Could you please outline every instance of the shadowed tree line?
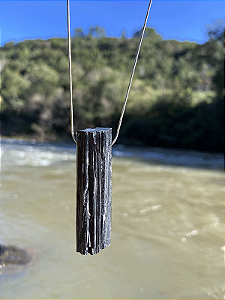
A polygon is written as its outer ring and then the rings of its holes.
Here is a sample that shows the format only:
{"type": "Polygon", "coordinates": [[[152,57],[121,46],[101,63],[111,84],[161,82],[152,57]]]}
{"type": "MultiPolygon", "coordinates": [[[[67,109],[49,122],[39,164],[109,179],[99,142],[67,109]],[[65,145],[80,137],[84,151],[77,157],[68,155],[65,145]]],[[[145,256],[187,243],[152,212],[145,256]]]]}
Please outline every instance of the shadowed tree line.
{"type": "MultiPolygon", "coordinates": [[[[175,40],[165,40],[151,28],[147,28],[135,74],[120,135],[118,142],[127,144],[170,147],[205,150],[210,151],[223,151],[223,134],[224,130],[223,115],[224,81],[224,43],[223,32],[219,26],[209,29],[208,34],[209,38],[207,42],[201,45],[193,42],[179,42],[175,40]]],[[[18,43],[10,42],[0,48],[1,62],[1,94],[0,98],[1,134],[7,136],[25,136],[43,139],[70,139],[70,116],[69,83],[67,49],[67,39],[54,38],[47,40],[27,40],[18,43]]],[[[107,38],[103,28],[92,27],[86,35],[82,29],[77,29],[72,39],[72,61],[74,116],[75,130],[98,126],[113,127],[114,133],[118,122],[139,40],[140,31],[137,31],[131,39],[127,39],[124,34],[119,38],[107,38]]]]}

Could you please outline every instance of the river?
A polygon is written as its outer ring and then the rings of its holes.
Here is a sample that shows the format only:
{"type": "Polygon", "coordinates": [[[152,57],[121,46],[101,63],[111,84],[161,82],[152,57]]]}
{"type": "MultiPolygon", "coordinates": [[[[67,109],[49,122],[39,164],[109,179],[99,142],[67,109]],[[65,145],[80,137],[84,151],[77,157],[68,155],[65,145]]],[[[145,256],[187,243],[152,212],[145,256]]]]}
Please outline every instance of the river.
{"type": "Polygon", "coordinates": [[[112,175],[112,242],[110,247],[95,255],[83,256],[75,251],[75,206],[76,182],[75,178],[76,150],[74,144],[65,144],[43,143],[32,140],[1,139],[1,243],[36,249],[35,260],[20,272],[13,274],[2,274],[1,279],[1,297],[10,299],[27,298],[35,299],[96,298],[129,298],[222,299],[224,295],[224,188],[223,157],[219,154],[211,154],[189,151],[149,148],[129,148],[118,145],[113,146],[112,175]]]}

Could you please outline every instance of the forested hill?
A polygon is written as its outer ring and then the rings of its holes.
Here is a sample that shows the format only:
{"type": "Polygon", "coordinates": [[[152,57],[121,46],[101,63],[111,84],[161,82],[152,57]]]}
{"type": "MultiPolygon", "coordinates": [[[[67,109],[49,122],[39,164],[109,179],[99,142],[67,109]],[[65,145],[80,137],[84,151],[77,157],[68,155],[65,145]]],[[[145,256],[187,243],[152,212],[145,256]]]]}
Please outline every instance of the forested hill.
{"type": "MultiPolygon", "coordinates": [[[[189,42],[179,42],[175,40],[165,40],[152,29],[147,28],[135,74],[121,131],[119,142],[128,144],[171,147],[216,151],[223,151],[223,85],[224,49],[221,37],[211,34],[209,41],[202,45],[189,42]]],[[[10,42],[0,48],[1,62],[1,94],[0,98],[1,106],[1,129],[2,135],[11,136],[31,136],[43,139],[70,139],[70,113],[67,39],[54,38],[47,40],[27,40],[18,43],[10,42]]],[[[88,35],[84,35],[81,29],[77,29],[72,40],[72,57],[73,91],[75,122],[75,130],[98,126],[113,127],[114,133],[116,128],[124,99],[138,44],[140,32],[136,32],[133,38],[127,39],[124,35],[120,38],[108,38],[104,36],[104,30],[97,28],[91,28],[88,35]]]]}

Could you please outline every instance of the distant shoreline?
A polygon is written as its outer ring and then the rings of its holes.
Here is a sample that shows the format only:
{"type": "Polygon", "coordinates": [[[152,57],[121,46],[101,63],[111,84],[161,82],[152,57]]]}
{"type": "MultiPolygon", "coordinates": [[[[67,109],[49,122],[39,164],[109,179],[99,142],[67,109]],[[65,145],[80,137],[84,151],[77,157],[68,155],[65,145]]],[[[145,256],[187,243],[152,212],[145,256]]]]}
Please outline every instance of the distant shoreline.
{"type": "MultiPolygon", "coordinates": [[[[224,152],[203,151],[201,150],[196,149],[165,147],[161,147],[149,146],[145,144],[141,144],[138,140],[137,143],[133,143],[128,141],[122,142],[117,142],[114,147],[123,147],[128,149],[130,148],[135,149],[135,148],[139,149],[141,148],[143,149],[152,151],[153,150],[157,150],[162,151],[160,150],[174,151],[178,151],[179,153],[186,152],[192,153],[195,154],[204,154],[217,155],[224,154],[224,152]]],[[[73,145],[74,145],[74,142],[71,136],[71,139],[61,139],[58,137],[44,138],[40,138],[42,137],[33,135],[35,136],[20,135],[12,137],[13,136],[8,136],[0,135],[0,139],[11,139],[15,140],[36,141],[42,143],[47,143],[45,142],[54,143],[67,143],[73,145]]]]}
{"type": "MultiPolygon", "coordinates": [[[[125,160],[136,160],[142,163],[160,166],[165,167],[169,166],[190,168],[199,169],[206,169],[211,170],[224,171],[224,161],[222,153],[200,152],[202,151],[184,149],[166,148],[161,147],[133,146],[123,145],[118,143],[113,146],[112,150],[113,158],[125,160]]],[[[46,151],[52,151],[52,147],[59,149],[56,151],[68,151],[72,153],[70,154],[76,155],[76,144],[71,141],[50,141],[46,140],[42,141],[34,139],[25,138],[14,138],[2,137],[2,143],[3,151],[6,144],[11,149],[20,149],[20,147],[37,147],[46,151]]]]}

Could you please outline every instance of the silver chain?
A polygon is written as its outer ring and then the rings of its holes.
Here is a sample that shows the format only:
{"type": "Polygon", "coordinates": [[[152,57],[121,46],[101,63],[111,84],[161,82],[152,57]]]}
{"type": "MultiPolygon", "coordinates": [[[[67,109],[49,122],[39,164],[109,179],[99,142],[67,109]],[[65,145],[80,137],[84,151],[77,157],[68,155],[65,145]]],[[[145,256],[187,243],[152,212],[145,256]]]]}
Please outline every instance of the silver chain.
{"type": "MultiPolygon", "coordinates": [[[[114,145],[118,138],[123,118],[125,111],[126,105],[128,100],[128,96],[130,91],[131,85],[133,79],[134,73],[139,55],[141,46],[143,40],[144,34],[146,27],[148,18],[150,11],[152,0],[150,0],[142,31],[135,59],[127,90],[126,96],[125,97],[125,101],[122,109],[121,114],[119,121],[117,130],[116,135],[110,147],[114,145]]],[[[77,143],[75,137],[74,128],[73,113],[73,109],[72,88],[72,81],[71,60],[71,48],[70,27],[70,17],[69,0],[67,0],[67,11],[68,31],[68,41],[69,61],[69,67],[70,87],[70,97],[71,111],[70,109],[71,117],[71,132],[73,140],[77,143]]]]}
{"type": "Polygon", "coordinates": [[[146,26],[149,14],[152,2],[152,0],[150,0],[146,16],[139,43],[135,59],[132,71],[130,78],[129,84],[128,86],[126,95],[124,104],[122,109],[121,114],[119,121],[117,130],[116,135],[111,145],[109,146],[113,146],[117,140],[119,135],[120,130],[123,118],[124,115],[127,102],[129,93],[130,91],[132,81],[138,58],[142,42],[143,39],[146,26]]]}
{"type": "Polygon", "coordinates": [[[77,142],[75,137],[74,128],[74,119],[73,106],[72,89],[72,71],[71,54],[71,46],[70,29],[70,11],[69,0],[67,0],[67,19],[68,37],[68,47],[69,65],[69,70],[70,88],[70,108],[71,126],[71,134],[73,139],[76,144],[77,142]]]}

